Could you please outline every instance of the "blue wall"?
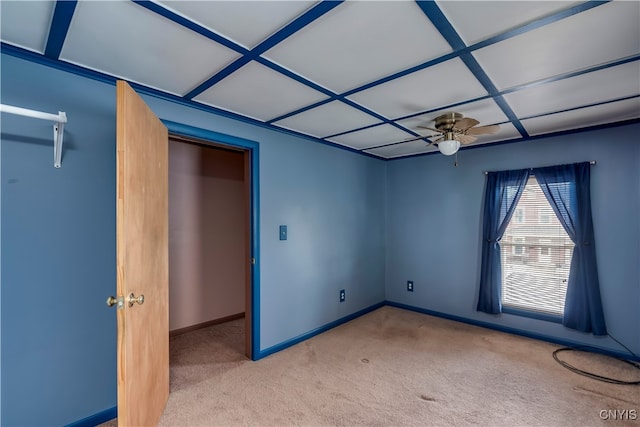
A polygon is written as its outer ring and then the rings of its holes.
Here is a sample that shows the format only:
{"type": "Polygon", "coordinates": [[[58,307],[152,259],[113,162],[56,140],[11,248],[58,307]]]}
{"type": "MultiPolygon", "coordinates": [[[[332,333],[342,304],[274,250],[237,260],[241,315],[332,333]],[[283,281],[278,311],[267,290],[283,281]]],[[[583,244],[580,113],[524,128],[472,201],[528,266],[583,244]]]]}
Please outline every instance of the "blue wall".
{"type": "Polygon", "coordinates": [[[483,322],[555,339],[578,342],[624,353],[624,349],[608,338],[600,338],[570,330],[559,324],[505,314],[494,316],[476,311],[480,266],[481,214],[485,181],[483,171],[503,170],[596,160],[598,164],[592,167],[592,205],[600,284],[606,321],[610,333],[638,354],[640,350],[640,147],[638,140],[640,125],[636,124],[602,130],[532,140],[527,142],[462,150],[459,154],[459,167],[454,167],[452,158],[439,155],[408,158],[389,162],[387,173],[387,269],[386,300],[479,322],[483,322]],[[406,280],[415,280],[415,290],[412,294],[406,291],[406,280]]]}
{"type": "Polygon", "coordinates": [[[260,142],[260,302],[260,349],[264,350],[352,313],[384,301],[385,254],[385,162],[285,134],[264,129],[171,103],[149,96],[142,97],[161,118],[260,142]],[[279,241],[279,225],[288,225],[288,241],[279,241]],[[347,296],[345,303],[339,304],[339,289],[345,289],[347,296]]]}
{"type": "MultiPolygon", "coordinates": [[[[116,406],[116,310],[106,308],[105,299],[115,291],[115,87],[2,54],[2,103],[49,112],[65,111],[68,115],[62,168],[54,170],[51,123],[2,114],[1,281],[1,354],[2,425],[61,425],[79,420],[116,406]]],[[[378,160],[147,96],[143,97],[160,118],[260,142],[260,350],[264,350],[384,300],[385,178],[386,163],[378,160]],[[289,241],[278,241],[278,225],[288,224],[289,241]],[[345,288],[347,301],[339,304],[338,291],[345,288]]]]}
{"type": "Polygon", "coordinates": [[[69,125],[65,130],[63,164],[61,170],[53,167],[53,123],[6,114],[1,116],[1,197],[2,257],[1,261],[2,425],[60,425],[77,420],[115,405],[116,375],[115,371],[116,341],[115,311],[107,308],[104,301],[115,292],[115,103],[114,88],[2,56],[2,103],[55,113],[59,110],[69,112],[69,125]]]}

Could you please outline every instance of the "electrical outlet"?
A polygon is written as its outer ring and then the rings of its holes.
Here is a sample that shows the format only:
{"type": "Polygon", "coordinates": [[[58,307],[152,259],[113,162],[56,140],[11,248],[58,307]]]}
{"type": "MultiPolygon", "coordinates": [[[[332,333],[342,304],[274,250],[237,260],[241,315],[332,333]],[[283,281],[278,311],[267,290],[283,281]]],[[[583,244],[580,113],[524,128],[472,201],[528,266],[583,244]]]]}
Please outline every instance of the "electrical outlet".
{"type": "Polygon", "coordinates": [[[413,292],[414,290],[414,282],[412,281],[407,281],[407,291],[409,292],[413,292]]]}
{"type": "Polygon", "coordinates": [[[340,302],[344,302],[346,298],[346,294],[344,289],[342,289],[341,291],[340,289],[339,298],[340,302]]]}

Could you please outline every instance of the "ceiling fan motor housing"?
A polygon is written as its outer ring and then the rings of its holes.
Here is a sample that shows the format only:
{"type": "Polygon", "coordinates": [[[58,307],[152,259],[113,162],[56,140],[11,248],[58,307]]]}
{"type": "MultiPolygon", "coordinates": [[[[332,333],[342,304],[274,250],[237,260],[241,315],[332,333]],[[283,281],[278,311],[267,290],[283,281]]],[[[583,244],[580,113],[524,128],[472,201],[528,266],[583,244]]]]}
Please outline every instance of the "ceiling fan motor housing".
{"type": "Polygon", "coordinates": [[[452,129],[457,121],[463,118],[463,114],[452,112],[454,113],[446,113],[439,116],[435,119],[435,127],[440,130],[445,132],[452,129]]]}

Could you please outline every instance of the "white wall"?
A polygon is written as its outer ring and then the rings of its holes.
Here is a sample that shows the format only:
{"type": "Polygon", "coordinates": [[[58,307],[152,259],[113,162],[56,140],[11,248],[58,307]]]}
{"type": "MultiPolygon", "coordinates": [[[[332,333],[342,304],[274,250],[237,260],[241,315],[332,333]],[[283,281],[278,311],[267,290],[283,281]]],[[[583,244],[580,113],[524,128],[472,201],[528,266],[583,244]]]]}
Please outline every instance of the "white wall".
{"type": "Polygon", "coordinates": [[[170,331],[245,312],[245,263],[246,223],[244,199],[244,172],[243,153],[201,146],[182,142],[170,141],[169,150],[169,289],[170,331]]]}

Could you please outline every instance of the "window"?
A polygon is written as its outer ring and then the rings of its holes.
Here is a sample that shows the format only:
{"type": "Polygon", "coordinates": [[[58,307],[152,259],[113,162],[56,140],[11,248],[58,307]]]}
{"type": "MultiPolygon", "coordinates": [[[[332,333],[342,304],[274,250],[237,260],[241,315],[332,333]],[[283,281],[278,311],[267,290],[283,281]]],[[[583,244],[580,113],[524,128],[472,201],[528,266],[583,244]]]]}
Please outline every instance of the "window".
{"type": "Polygon", "coordinates": [[[550,213],[545,210],[541,210],[539,213],[539,217],[540,223],[548,224],[550,221],[551,216],[550,213]]]}
{"type": "Polygon", "coordinates": [[[565,327],[600,336],[607,335],[599,289],[590,196],[590,162],[525,169],[487,172],[483,213],[482,253],[477,310],[489,314],[509,312],[547,320],[560,321],[565,327]],[[554,216],[539,215],[551,206],[554,216]],[[514,216],[517,209],[523,214],[514,216]],[[580,243],[574,246],[573,241],[580,243]]]}
{"type": "Polygon", "coordinates": [[[539,185],[534,175],[530,175],[512,218],[501,240],[502,274],[502,303],[504,307],[562,316],[564,309],[567,281],[569,275],[571,256],[574,245],[557,218],[539,185]],[[522,221],[526,212],[532,212],[527,222],[522,221]],[[521,216],[516,215],[521,211],[521,216]]]}
{"type": "Polygon", "coordinates": [[[513,220],[517,223],[523,223],[524,221],[524,209],[518,207],[514,213],[514,215],[513,220]]]}
{"type": "Polygon", "coordinates": [[[512,251],[513,255],[523,255],[524,253],[524,245],[525,239],[521,237],[514,237],[514,242],[512,246],[512,251]]]}

